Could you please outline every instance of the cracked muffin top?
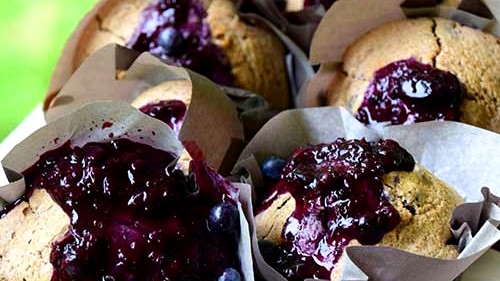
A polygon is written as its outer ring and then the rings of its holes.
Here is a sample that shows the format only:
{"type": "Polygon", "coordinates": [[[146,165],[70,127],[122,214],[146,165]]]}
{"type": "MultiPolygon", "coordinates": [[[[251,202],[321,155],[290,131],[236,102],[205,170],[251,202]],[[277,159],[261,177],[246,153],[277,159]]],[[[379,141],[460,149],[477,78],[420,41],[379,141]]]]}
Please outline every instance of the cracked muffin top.
{"type": "Polygon", "coordinates": [[[247,89],[263,95],[276,109],[284,109],[289,106],[288,95],[288,82],[285,69],[285,49],[276,36],[262,26],[240,17],[236,5],[231,0],[183,0],[179,1],[163,0],[109,0],[102,3],[98,9],[95,18],[90,21],[85,28],[76,49],[74,60],[75,68],[81,64],[86,58],[100,48],[110,43],[124,45],[141,52],[147,51],[167,62],[183,66],[208,77],[216,83],[247,89]]]}
{"type": "Polygon", "coordinates": [[[409,124],[414,122],[430,120],[455,120],[498,132],[500,132],[500,42],[499,38],[465,26],[450,20],[439,18],[419,18],[394,21],[375,28],[362,36],[348,48],[344,54],[342,67],[328,88],[327,104],[347,106],[359,120],[365,123],[388,122],[395,124],[409,124]]]}
{"type": "Polygon", "coordinates": [[[394,140],[381,140],[377,142],[368,142],[364,140],[347,140],[340,138],[331,143],[307,146],[296,149],[283,165],[279,179],[258,209],[256,220],[257,237],[260,241],[261,252],[265,260],[289,280],[302,280],[309,278],[340,280],[343,248],[350,245],[370,245],[389,246],[425,256],[451,259],[457,257],[456,247],[447,244],[451,236],[448,224],[453,210],[461,201],[457,193],[443,182],[415,163],[413,157],[394,140]]]}

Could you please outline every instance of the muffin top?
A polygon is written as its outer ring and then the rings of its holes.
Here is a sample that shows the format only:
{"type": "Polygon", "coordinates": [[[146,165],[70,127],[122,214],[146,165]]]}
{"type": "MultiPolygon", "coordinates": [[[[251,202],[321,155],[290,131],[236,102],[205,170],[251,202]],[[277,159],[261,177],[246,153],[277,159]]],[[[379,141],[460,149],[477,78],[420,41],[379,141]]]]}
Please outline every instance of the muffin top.
{"type": "Polygon", "coordinates": [[[239,275],[240,265],[238,250],[240,233],[239,214],[236,202],[237,191],[231,184],[202,162],[192,160],[188,177],[173,167],[174,155],[124,138],[105,143],[88,143],[81,147],[72,147],[69,141],[55,150],[44,153],[34,165],[23,172],[27,188],[25,196],[3,210],[0,226],[8,231],[0,232],[0,276],[12,280],[133,280],[139,279],[156,280],[202,280],[207,277],[215,280],[228,272],[239,275]]]}
{"type": "MultiPolygon", "coordinates": [[[[399,104],[402,99],[393,99],[398,95],[414,99],[406,107],[411,108],[413,104],[443,105],[433,120],[451,119],[499,132],[500,128],[500,57],[500,45],[497,37],[462,25],[456,22],[439,18],[420,18],[394,21],[380,26],[363,35],[347,49],[344,55],[342,68],[333,80],[328,91],[328,104],[346,106],[359,117],[369,107],[370,99],[377,100],[372,107],[376,107],[379,103],[399,104]],[[394,64],[402,62],[419,66],[412,68],[416,74],[407,84],[410,91],[404,91],[406,80],[398,78],[394,79],[394,75],[399,70],[388,72],[385,76],[380,73],[394,64]],[[394,94],[380,86],[382,82],[391,79],[395,83],[399,82],[399,94],[394,94]],[[374,88],[382,92],[378,97],[385,95],[385,100],[372,97],[374,88]],[[458,106],[458,111],[449,118],[443,118],[450,110],[454,111],[458,106]],[[426,73],[436,72],[438,75],[431,74],[425,79],[418,78],[426,73]],[[422,91],[424,95],[419,97],[418,87],[431,91],[422,91]],[[463,90],[457,85],[458,80],[463,90]],[[437,88],[445,90],[433,90],[437,88]]],[[[402,110],[400,106],[390,107],[397,113],[402,110]]],[[[368,118],[357,118],[366,123],[368,118]]],[[[427,114],[424,110],[420,115],[427,114]]],[[[420,106],[425,109],[430,106],[420,106]]],[[[382,121],[392,121],[388,118],[382,121]]]]}
{"type": "Polygon", "coordinates": [[[259,209],[259,213],[256,217],[257,235],[260,240],[269,241],[275,245],[263,250],[264,258],[289,280],[302,280],[309,277],[338,279],[340,272],[341,256],[345,247],[349,245],[377,245],[392,246],[415,253],[440,258],[455,258],[457,253],[454,247],[445,245],[451,234],[447,226],[453,209],[461,201],[455,192],[424,169],[415,165],[413,158],[395,142],[390,140],[383,140],[376,143],[369,143],[363,140],[349,140],[337,139],[334,143],[311,146],[297,149],[289,158],[281,174],[281,178],[259,209]]]}
{"type": "Polygon", "coordinates": [[[259,24],[241,18],[233,1],[227,0],[213,0],[209,1],[193,0],[171,1],[161,0],[157,1],[143,0],[108,0],[100,4],[95,18],[87,24],[77,45],[74,60],[75,69],[90,55],[100,48],[110,43],[125,45],[142,52],[148,51],[167,62],[184,66],[205,76],[220,84],[235,86],[253,91],[262,95],[277,109],[284,109],[289,106],[288,93],[288,84],[285,67],[285,51],[283,46],[274,34],[259,24]]]}

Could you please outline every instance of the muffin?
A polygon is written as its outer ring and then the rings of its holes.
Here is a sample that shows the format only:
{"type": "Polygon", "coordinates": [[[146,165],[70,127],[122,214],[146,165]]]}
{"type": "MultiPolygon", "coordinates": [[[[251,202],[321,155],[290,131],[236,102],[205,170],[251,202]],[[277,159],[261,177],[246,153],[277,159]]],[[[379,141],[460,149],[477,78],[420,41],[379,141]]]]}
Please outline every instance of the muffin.
{"type": "Polygon", "coordinates": [[[415,164],[413,157],[393,140],[386,140],[370,143],[365,140],[347,140],[339,138],[334,143],[313,145],[296,149],[281,169],[280,177],[258,209],[256,217],[257,235],[264,259],[289,280],[302,280],[309,278],[340,280],[342,269],[342,254],[345,247],[351,245],[371,245],[388,246],[430,257],[452,259],[458,256],[456,248],[447,243],[451,236],[449,223],[454,207],[462,202],[455,191],[423,168],[415,164]]]}
{"type": "Polygon", "coordinates": [[[95,17],[86,24],[79,39],[73,59],[74,70],[91,54],[106,44],[113,43],[124,45],[141,52],[148,51],[167,62],[183,66],[208,77],[216,83],[248,89],[262,95],[276,108],[283,109],[288,107],[288,84],[285,68],[285,50],[280,41],[267,29],[240,18],[234,2],[230,0],[184,0],[180,1],[160,0],[153,1],[145,0],[109,0],[99,4],[95,17]]]}
{"type": "Polygon", "coordinates": [[[350,109],[357,119],[367,124],[376,123],[404,124],[432,120],[455,120],[494,131],[500,133],[500,46],[498,37],[462,25],[456,22],[440,18],[418,18],[394,21],[380,26],[364,34],[345,51],[342,67],[331,83],[327,92],[327,104],[345,106],[350,109]]]}
{"type": "Polygon", "coordinates": [[[191,161],[190,172],[187,176],[174,168],[175,156],[168,152],[126,139],[118,139],[102,143],[89,143],[75,148],[69,141],[56,149],[44,153],[34,165],[24,171],[27,190],[24,196],[0,212],[0,280],[180,280],[236,280],[228,277],[242,277],[239,253],[240,222],[237,204],[238,190],[204,163],[197,161],[191,161]]]}

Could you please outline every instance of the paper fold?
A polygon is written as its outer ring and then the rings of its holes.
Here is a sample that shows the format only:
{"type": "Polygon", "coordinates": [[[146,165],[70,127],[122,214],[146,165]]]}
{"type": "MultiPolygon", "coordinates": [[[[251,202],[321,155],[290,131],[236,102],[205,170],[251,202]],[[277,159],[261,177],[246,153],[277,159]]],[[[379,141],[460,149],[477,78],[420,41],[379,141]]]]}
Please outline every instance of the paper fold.
{"type": "Polygon", "coordinates": [[[180,141],[195,143],[203,153],[206,161],[213,167],[224,174],[234,165],[234,159],[241,148],[241,144],[244,139],[243,129],[234,105],[221,89],[204,77],[183,68],[168,65],[148,53],[141,54],[117,45],[112,44],[103,48],[88,58],[67,82],[56,97],[52,101],[51,106],[46,113],[46,118],[49,122],[74,111],[86,104],[98,101],[109,100],[119,101],[130,103],[145,90],[154,88],[165,82],[179,80],[188,81],[191,86],[190,93],[185,94],[190,97],[190,103],[179,134],[180,141]],[[117,78],[117,71],[125,71],[121,80],[117,78]]]}

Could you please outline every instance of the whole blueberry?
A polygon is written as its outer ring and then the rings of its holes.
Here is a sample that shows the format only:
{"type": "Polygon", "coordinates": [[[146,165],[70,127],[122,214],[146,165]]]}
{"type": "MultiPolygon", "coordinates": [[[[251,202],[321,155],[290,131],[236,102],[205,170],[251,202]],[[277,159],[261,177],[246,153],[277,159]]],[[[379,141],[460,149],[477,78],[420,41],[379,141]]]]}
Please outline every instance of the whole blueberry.
{"type": "Polygon", "coordinates": [[[274,180],[279,180],[281,176],[281,173],[286,163],[287,162],[283,159],[275,156],[272,156],[267,158],[262,162],[261,167],[262,172],[264,176],[265,177],[274,180]]]}
{"type": "Polygon", "coordinates": [[[210,210],[208,220],[208,226],[210,230],[215,232],[222,233],[233,233],[239,231],[239,214],[238,209],[236,205],[228,202],[224,202],[216,205],[210,210]]]}
{"type": "Polygon", "coordinates": [[[218,281],[241,281],[241,276],[239,272],[236,269],[232,268],[226,268],[223,273],[218,279],[218,281]]]}
{"type": "Polygon", "coordinates": [[[181,35],[175,28],[171,27],[167,27],[160,33],[158,41],[159,45],[163,48],[166,54],[172,54],[176,52],[179,48],[182,42],[182,38],[181,35]]]}

